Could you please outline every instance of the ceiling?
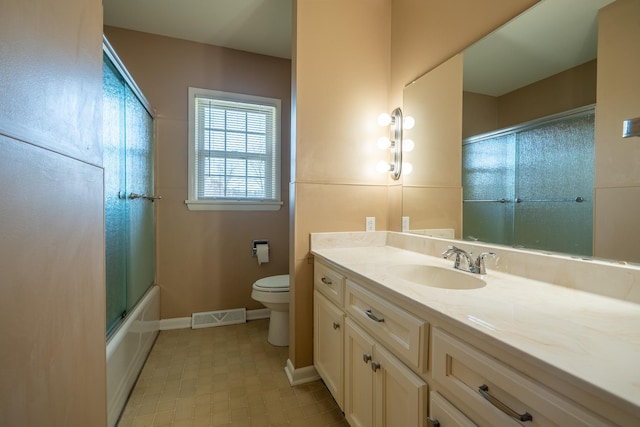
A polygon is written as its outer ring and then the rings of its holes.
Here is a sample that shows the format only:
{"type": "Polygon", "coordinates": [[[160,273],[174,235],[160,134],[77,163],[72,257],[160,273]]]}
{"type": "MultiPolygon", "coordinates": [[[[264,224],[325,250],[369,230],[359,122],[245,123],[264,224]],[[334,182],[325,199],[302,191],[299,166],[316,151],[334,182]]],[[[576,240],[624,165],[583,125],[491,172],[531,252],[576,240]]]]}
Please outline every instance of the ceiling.
{"type": "Polygon", "coordinates": [[[104,24],[138,31],[209,44],[266,55],[291,59],[292,0],[103,0],[104,16],[104,24]]]}
{"type": "Polygon", "coordinates": [[[598,10],[614,0],[545,0],[538,3],[514,19],[464,51],[464,90],[494,96],[499,96],[531,83],[597,58],[597,18],[598,10]]]}

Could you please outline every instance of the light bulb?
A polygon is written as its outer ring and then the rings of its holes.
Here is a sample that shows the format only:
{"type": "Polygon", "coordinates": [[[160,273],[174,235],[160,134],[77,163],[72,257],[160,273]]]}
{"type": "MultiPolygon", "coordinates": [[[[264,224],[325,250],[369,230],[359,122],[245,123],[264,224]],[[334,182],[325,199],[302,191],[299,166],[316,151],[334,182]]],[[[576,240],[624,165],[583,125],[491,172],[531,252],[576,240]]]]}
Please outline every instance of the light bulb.
{"type": "Polygon", "coordinates": [[[390,115],[386,113],[383,113],[379,115],[377,121],[380,126],[385,127],[383,126],[388,126],[391,122],[391,117],[390,115]]]}
{"type": "Polygon", "coordinates": [[[390,147],[391,145],[391,141],[386,137],[380,137],[377,141],[377,146],[382,150],[384,150],[390,147]]]}
{"type": "Polygon", "coordinates": [[[413,117],[409,116],[405,116],[403,119],[403,128],[407,130],[413,128],[415,124],[415,120],[413,117]]]}
{"type": "Polygon", "coordinates": [[[391,166],[388,162],[384,161],[379,161],[376,165],[376,171],[380,173],[383,173],[391,171],[391,166]]]}
{"type": "Polygon", "coordinates": [[[413,168],[412,164],[407,162],[403,162],[402,167],[402,171],[404,175],[408,175],[412,173],[413,168]]]}
{"type": "Polygon", "coordinates": [[[405,152],[412,152],[415,146],[414,141],[410,139],[404,139],[402,145],[402,151],[405,152]]]}

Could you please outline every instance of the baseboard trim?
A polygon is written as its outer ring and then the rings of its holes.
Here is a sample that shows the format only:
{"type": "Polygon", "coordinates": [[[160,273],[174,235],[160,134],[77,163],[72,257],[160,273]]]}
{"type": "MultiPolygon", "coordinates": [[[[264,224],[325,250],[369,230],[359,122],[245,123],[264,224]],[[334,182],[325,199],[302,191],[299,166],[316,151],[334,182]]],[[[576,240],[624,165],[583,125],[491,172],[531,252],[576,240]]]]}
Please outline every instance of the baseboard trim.
{"type": "Polygon", "coordinates": [[[271,313],[270,314],[270,309],[266,308],[262,308],[264,309],[247,310],[246,313],[246,318],[248,321],[251,320],[255,320],[269,318],[271,313]]]}
{"type": "Polygon", "coordinates": [[[191,328],[191,317],[182,317],[182,318],[160,319],[160,330],[167,330],[182,329],[191,328]]]}
{"type": "MultiPolygon", "coordinates": [[[[192,322],[192,317],[182,317],[180,318],[161,319],[159,322],[159,330],[165,330],[184,329],[191,328],[192,322]]],[[[267,307],[263,309],[247,310],[246,313],[246,320],[255,320],[269,318],[270,316],[270,311],[267,307]]]]}
{"type": "Polygon", "coordinates": [[[288,379],[291,386],[295,386],[315,381],[321,379],[317,372],[313,365],[300,368],[296,369],[289,358],[284,369],[288,379]]]}

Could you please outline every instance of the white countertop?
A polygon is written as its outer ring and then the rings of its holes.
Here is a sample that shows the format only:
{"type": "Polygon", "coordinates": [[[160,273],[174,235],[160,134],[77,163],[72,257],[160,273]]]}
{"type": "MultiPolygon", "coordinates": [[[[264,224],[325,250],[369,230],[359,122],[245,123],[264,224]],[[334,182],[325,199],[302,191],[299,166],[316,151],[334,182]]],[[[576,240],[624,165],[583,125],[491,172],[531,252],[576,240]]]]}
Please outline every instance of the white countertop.
{"type": "Polygon", "coordinates": [[[453,269],[453,261],[390,246],[330,247],[311,248],[313,254],[352,272],[386,291],[390,291],[402,299],[410,299],[413,303],[473,331],[484,334],[501,347],[535,366],[540,366],[589,391],[624,408],[640,417],[640,305],[499,272],[490,270],[482,277],[488,285],[478,289],[458,290],[435,288],[400,279],[389,272],[389,266],[408,264],[431,265],[453,269]]]}

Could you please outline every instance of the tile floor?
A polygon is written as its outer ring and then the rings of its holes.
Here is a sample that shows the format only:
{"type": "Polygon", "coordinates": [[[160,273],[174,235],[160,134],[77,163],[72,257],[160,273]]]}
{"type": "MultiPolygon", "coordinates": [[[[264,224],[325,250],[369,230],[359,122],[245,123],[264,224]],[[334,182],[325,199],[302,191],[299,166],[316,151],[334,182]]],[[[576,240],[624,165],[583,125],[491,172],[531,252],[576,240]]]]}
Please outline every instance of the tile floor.
{"type": "Polygon", "coordinates": [[[277,347],[267,344],[268,318],[240,324],[192,330],[188,329],[161,331],[119,421],[118,427],[168,426],[179,427],[221,426],[244,427],[268,426],[309,427],[323,426],[348,427],[342,413],[322,382],[318,381],[294,387],[290,386],[283,370],[288,356],[288,347],[277,347]]]}

